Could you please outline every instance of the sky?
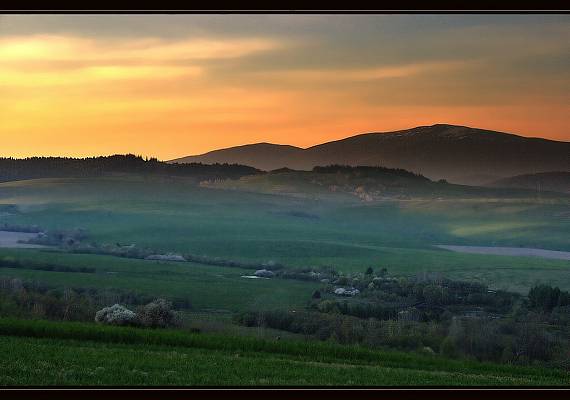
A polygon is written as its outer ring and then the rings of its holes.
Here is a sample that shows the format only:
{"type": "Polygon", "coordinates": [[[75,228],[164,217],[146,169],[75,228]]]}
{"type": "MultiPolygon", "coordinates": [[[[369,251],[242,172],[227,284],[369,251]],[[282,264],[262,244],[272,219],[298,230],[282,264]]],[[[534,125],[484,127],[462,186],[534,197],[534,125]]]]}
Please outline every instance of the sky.
{"type": "Polygon", "coordinates": [[[570,15],[214,15],[0,15],[0,156],[23,157],[38,155],[77,157],[132,153],[167,160],[247,143],[266,142],[305,147],[366,132],[382,132],[440,123],[457,124],[570,142],[570,15]]]}

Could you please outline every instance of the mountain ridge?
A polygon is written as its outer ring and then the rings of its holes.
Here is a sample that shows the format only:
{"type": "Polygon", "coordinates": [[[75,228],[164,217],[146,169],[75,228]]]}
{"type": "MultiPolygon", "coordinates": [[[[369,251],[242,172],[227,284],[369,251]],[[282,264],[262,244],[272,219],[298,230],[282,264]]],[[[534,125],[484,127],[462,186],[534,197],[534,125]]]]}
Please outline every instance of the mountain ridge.
{"type": "Polygon", "coordinates": [[[336,164],[356,166],[361,165],[401,168],[425,175],[431,179],[446,179],[455,183],[480,184],[516,175],[561,170],[570,170],[570,142],[555,141],[538,137],[526,137],[510,133],[446,124],[437,124],[390,132],[368,132],[304,148],[268,143],[256,143],[216,150],[199,155],[183,157],[168,162],[175,163],[198,162],[208,163],[221,162],[244,164],[264,170],[271,170],[285,167],[300,170],[309,170],[316,166],[336,164]]]}

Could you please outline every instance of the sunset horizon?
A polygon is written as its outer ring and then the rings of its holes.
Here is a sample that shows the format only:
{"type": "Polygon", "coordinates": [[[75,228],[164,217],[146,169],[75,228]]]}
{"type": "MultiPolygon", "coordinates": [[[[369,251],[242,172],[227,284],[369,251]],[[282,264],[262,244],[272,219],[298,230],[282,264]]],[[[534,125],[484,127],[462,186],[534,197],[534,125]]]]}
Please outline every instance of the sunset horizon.
{"type": "Polygon", "coordinates": [[[390,130],[373,130],[365,132],[357,132],[305,146],[300,146],[285,142],[281,143],[261,140],[260,141],[239,143],[237,144],[212,148],[201,152],[194,153],[186,151],[182,151],[180,156],[162,158],[154,154],[140,153],[127,150],[120,152],[101,152],[90,154],[43,154],[37,153],[19,156],[13,155],[0,155],[0,157],[9,157],[17,159],[23,159],[33,157],[48,157],[81,158],[104,157],[122,155],[133,155],[147,159],[155,158],[161,161],[170,161],[189,156],[198,156],[203,155],[220,150],[225,150],[261,144],[265,144],[279,146],[289,146],[304,150],[327,143],[339,141],[352,138],[356,136],[371,134],[388,135],[396,132],[412,130],[417,128],[437,126],[452,126],[470,128],[479,130],[497,132],[532,139],[539,139],[550,140],[558,142],[569,142],[565,139],[552,139],[536,135],[523,135],[517,132],[508,132],[495,129],[470,126],[459,124],[453,124],[442,122],[435,122],[437,123],[423,124],[405,128],[401,128],[390,130]]]}
{"type": "Polygon", "coordinates": [[[0,131],[3,143],[1,157],[58,156],[80,157],[132,153],[167,160],[234,146],[262,142],[307,147],[368,132],[387,132],[440,123],[459,125],[561,141],[570,140],[567,95],[570,85],[567,77],[569,26],[564,16],[546,15],[420,15],[230,15],[156,15],[1,15],[0,22],[0,131]]]}

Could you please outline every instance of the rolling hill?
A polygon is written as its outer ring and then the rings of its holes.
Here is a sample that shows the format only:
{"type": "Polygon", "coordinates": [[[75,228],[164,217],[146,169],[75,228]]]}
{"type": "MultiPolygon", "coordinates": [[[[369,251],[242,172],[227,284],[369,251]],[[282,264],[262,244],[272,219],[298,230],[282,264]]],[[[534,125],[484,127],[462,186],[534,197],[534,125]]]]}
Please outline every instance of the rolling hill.
{"type": "Polygon", "coordinates": [[[544,191],[558,192],[563,193],[570,194],[570,172],[555,171],[553,172],[546,172],[534,174],[527,174],[501,179],[490,183],[486,186],[494,187],[526,189],[535,190],[539,192],[544,191]]]}
{"type": "Polygon", "coordinates": [[[185,157],[169,161],[173,163],[201,162],[206,163],[234,163],[248,165],[265,170],[272,170],[284,167],[301,170],[309,170],[316,166],[336,164],[356,166],[380,166],[403,169],[422,174],[431,179],[446,179],[454,183],[477,185],[516,175],[553,171],[566,171],[570,169],[570,143],[537,138],[528,138],[512,134],[454,125],[439,124],[431,126],[423,126],[400,131],[380,133],[366,133],[306,148],[260,143],[217,150],[200,155],[185,157]]]}
{"type": "MultiPolygon", "coordinates": [[[[244,176],[239,179],[207,181],[201,183],[202,187],[236,190],[261,193],[286,195],[301,198],[371,202],[386,200],[437,199],[452,199],[467,198],[471,199],[498,198],[510,199],[535,197],[535,192],[526,188],[493,186],[483,187],[453,184],[444,180],[433,181],[420,174],[416,174],[403,169],[365,166],[349,166],[331,165],[315,167],[310,171],[302,171],[283,168],[266,173],[244,176]]],[[[544,192],[545,198],[558,198],[559,194],[544,192]]]]}

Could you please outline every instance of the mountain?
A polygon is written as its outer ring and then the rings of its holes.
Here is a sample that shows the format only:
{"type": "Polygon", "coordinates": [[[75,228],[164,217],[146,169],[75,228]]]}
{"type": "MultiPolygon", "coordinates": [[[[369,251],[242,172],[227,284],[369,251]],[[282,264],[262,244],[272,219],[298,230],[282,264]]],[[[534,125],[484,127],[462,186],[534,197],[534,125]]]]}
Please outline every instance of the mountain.
{"type": "MultiPolygon", "coordinates": [[[[169,161],[171,163],[188,163],[199,162],[207,164],[220,162],[215,160],[228,160],[223,163],[255,166],[258,168],[267,171],[284,167],[289,167],[292,161],[297,165],[295,160],[300,159],[304,149],[294,146],[265,143],[256,143],[212,151],[201,155],[185,157],[169,161]]],[[[303,163],[303,168],[298,169],[305,169],[304,166],[309,164],[303,163]]],[[[307,168],[309,170],[312,166],[307,168]]]]}
{"type": "Polygon", "coordinates": [[[249,165],[264,170],[272,170],[284,167],[300,170],[310,170],[315,166],[338,164],[354,166],[382,166],[392,168],[402,168],[425,176],[431,179],[446,179],[455,183],[476,185],[515,175],[541,172],[570,170],[570,143],[537,138],[529,138],[507,133],[452,125],[438,124],[393,132],[361,134],[344,139],[325,143],[304,149],[296,147],[263,143],[247,145],[212,151],[201,155],[185,157],[170,161],[174,163],[200,162],[205,163],[233,163],[249,165]]]}
{"type": "Polygon", "coordinates": [[[490,187],[513,188],[528,189],[539,191],[549,191],[570,194],[570,172],[556,171],[533,174],[528,174],[505,178],[495,181],[486,185],[490,187]]]}

